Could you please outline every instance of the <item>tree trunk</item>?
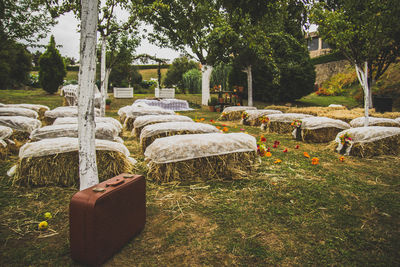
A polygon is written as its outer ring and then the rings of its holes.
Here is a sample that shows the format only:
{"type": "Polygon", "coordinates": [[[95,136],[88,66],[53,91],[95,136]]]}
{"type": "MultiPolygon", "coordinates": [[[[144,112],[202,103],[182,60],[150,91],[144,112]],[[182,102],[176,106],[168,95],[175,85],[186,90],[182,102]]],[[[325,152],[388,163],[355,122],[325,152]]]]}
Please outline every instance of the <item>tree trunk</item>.
{"type": "Polygon", "coordinates": [[[96,62],[96,53],[98,9],[98,2],[93,0],[82,0],[80,47],[80,61],[79,80],[78,103],[78,129],[79,151],[79,164],[80,190],[85,189],[99,182],[96,160],[95,139],[94,105],[96,62]]]}
{"type": "Polygon", "coordinates": [[[248,106],[253,106],[253,96],[252,79],[252,66],[250,65],[242,72],[245,72],[247,74],[248,92],[248,106]]]}
{"type": "Polygon", "coordinates": [[[105,79],[106,73],[105,75],[106,69],[106,43],[107,41],[105,36],[102,36],[101,41],[101,63],[100,76],[101,86],[100,90],[101,96],[100,107],[100,111],[101,117],[104,117],[105,115],[105,98],[106,94],[105,87],[105,79]]]}
{"type": "Polygon", "coordinates": [[[108,83],[110,74],[112,69],[111,68],[107,68],[106,70],[105,79],[105,84],[104,89],[105,87],[105,93],[107,94],[105,94],[107,97],[108,89],[108,83]]]}
{"type": "Polygon", "coordinates": [[[366,61],[364,65],[364,69],[363,71],[362,67],[357,64],[355,65],[357,76],[362,87],[364,92],[364,100],[365,116],[364,127],[367,127],[369,123],[369,108],[370,96],[370,92],[368,84],[368,65],[366,61]]]}
{"type": "Polygon", "coordinates": [[[202,105],[208,105],[208,102],[210,98],[210,79],[213,68],[212,66],[206,65],[202,65],[202,70],[201,68],[202,74],[202,105]]]}

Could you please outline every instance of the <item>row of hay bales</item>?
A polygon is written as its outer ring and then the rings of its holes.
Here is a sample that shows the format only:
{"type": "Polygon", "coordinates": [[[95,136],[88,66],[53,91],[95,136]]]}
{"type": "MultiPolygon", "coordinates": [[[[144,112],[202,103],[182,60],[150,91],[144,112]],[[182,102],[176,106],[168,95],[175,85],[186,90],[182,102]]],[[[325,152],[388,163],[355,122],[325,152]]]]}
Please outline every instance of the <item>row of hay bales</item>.
{"type": "MultiPolygon", "coordinates": [[[[325,108],[320,107],[310,108],[296,108],[284,107],[279,110],[268,109],[258,110],[254,108],[248,109],[248,107],[230,107],[225,109],[221,115],[220,120],[236,120],[241,119],[242,124],[253,126],[259,126],[263,131],[279,133],[292,133],[293,137],[300,141],[315,143],[324,143],[334,141],[337,145],[337,151],[344,154],[365,157],[369,157],[379,155],[399,155],[400,153],[400,117],[395,119],[382,117],[383,118],[369,117],[368,127],[363,127],[365,118],[361,117],[354,118],[348,122],[324,116],[314,116],[319,114],[323,114],[327,115],[340,110],[343,118],[353,117],[354,113],[346,117],[347,108],[336,105],[336,106],[325,108]],[[342,149],[343,137],[348,135],[351,137],[342,149]],[[308,111],[307,114],[289,112],[294,111],[308,111]]],[[[392,117],[400,114],[394,113],[387,115],[392,117]]]]}
{"type": "Polygon", "coordinates": [[[168,182],[173,180],[186,181],[196,181],[212,179],[229,179],[246,176],[253,168],[256,161],[256,141],[254,137],[243,133],[224,134],[213,125],[196,122],[186,116],[177,115],[172,112],[158,108],[150,107],[136,103],[132,105],[121,108],[118,112],[126,130],[130,131],[140,142],[141,148],[149,165],[148,177],[158,182],[168,182]]]}
{"type": "MultiPolygon", "coordinates": [[[[9,172],[13,177],[13,183],[18,185],[35,186],[53,185],[66,186],[76,186],[79,184],[78,131],[78,121],[77,117],[78,111],[76,106],[60,107],[51,110],[47,109],[43,114],[42,119],[46,126],[42,127],[42,122],[34,118],[21,116],[22,112],[16,114],[9,110],[7,116],[0,116],[0,126],[10,128],[14,135],[19,136],[18,157],[18,162],[9,172]]],[[[95,117],[96,128],[95,133],[96,157],[100,182],[121,173],[131,171],[133,165],[136,161],[130,157],[128,149],[123,145],[123,141],[119,136],[122,130],[122,125],[115,119],[108,117],[95,117]]],[[[7,135],[0,143],[5,143],[5,139],[9,140],[11,136],[7,135]]],[[[3,132],[0,127],[0,137],[3,137],[3,132]]],[[[1,108],[8,108],[4,106],[0,108],[0,114],[2,114],[1,108]]],[[[98,110],[95,115],[99,115],[98,110]]]]}

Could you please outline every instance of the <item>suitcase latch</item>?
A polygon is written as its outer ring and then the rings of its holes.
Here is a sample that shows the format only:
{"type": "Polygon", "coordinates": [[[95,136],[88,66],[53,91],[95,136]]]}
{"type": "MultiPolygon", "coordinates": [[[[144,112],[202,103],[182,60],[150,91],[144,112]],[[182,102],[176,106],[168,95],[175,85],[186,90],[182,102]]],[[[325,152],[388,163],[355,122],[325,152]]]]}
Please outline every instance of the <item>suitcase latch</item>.
{"type": "Polygon", "coordinates": [[[111,186],[116,186],[121,184],[125,182],[124,181],[123,179],[115,179],[115,181],[106,183],[106,187],[111,186]]]}
{"type": "Polygon", "coordinates": [[[106,191],[106,189],[101,187],[96,187],[92,189],[94,192],[102,192],[106,191]]]}

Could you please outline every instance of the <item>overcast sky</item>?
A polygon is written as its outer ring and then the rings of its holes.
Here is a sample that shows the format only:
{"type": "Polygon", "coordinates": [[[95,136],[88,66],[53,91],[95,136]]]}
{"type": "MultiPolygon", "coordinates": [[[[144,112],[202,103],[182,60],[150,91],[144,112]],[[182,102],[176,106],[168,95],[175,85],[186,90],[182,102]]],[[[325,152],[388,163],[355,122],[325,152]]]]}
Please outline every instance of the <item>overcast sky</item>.
{"type": "MultiPolygon", "coordinates": [[[[71,12],[62,16],[58,19],[58,23],[49,34],[47,38],[41,41],[42,44],[48,44],[51,34],[53,34],[55,38],[56,46],[60,45],[63,46],[58,48],[62,56],[74,57],[75,59],[79,60],[79,51],[80,35],[77,31],[78,20],[74,16],[71,12]]],[[[136,53],[140,54],[144,53],[162,58],[173,60],[174,58],[179,57],[180,53],[171,49],[161,49],[156,46],[151,44],[145,39],[143,39],[140,46],[137,48],[136,53]]],[[[41,51],[45,51],[42,48],[41,51]]]]}

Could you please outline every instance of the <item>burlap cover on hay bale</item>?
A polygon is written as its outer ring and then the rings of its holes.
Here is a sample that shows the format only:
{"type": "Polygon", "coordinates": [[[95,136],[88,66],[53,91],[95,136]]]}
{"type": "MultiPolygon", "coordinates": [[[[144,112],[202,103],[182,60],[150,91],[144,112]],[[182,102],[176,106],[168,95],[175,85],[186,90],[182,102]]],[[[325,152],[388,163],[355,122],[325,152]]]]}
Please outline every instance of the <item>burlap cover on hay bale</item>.
{"type": "Polygon", "coordinates": [[[244,178],[254,170],[257,156],[256,151],[256,141],[254,137],[243,133],[233,133],[229,134],[215,133],[210,134],[198,134],[179,136],[173,136],[155,140],[148,148],[144,154],[149,161],[149,168],[148,177],[159,182],[168,182],[173,180],[186,181],[200,181],[222,179],[244,178]]]}
{"type": "Polygon", "coordinates": [[[337,145],[336,151],[338,152],[342,150],[342,146],[340,142],[340,136],[346,133],[352,138],[351,144],[346,151],[345,155],[355,156],[363,158],[368,158],[376,156],[387,155],[400,156],[400,128],[392,127],[373,126],[364,127],[354,128],[340,132],[336,137],[335,141],[337,145]]]}

